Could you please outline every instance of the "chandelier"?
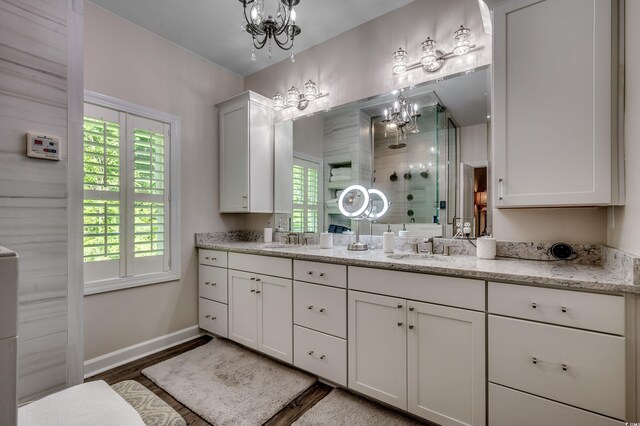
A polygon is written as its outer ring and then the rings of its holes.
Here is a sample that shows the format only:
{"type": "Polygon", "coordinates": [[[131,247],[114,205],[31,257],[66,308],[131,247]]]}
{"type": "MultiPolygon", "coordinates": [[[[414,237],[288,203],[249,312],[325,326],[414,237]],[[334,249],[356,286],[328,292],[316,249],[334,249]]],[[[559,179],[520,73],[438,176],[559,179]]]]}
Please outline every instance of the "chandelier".
{"type": "Polygon", "coordinates": [[[408,98],[403,95],[399,95],[390,107],[384,109],[384,117],[381,121],[385,126],[385,137],[387,137],[387,132],[395,132],[397,139],[401,138],[406,139],[406,132],[419,133],[418,118],[422,115],[418,113],[418,103],[410,104],[408,98]]]}
{"type": "Polygon", "coordinates": [[[294,38],[301,33],[300,27],[295,24],[296,17],[296,13],[293,7],[299,4],[300,0],[278,0],[278,8],[275,16],[266,13],[264,5],[264,0],[240,0],[244,8],[244,20],[241,27],[243,31],[248,32],[252,37],[253,44],[254,48],[251,56],[252,60],[256,61],[255,49],[262,49],[268,43],[269,58],[272,56],[271,47],[272,41],[275,41],[276,45],[284,50],[290,50],[293,46],[294,38]]]}

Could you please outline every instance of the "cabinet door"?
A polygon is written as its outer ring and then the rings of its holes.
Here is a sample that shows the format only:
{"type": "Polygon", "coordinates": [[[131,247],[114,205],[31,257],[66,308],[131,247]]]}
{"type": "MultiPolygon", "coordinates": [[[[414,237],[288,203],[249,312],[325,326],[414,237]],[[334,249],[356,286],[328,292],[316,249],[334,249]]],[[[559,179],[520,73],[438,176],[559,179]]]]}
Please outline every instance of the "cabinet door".
{"type": "Polygon", "coordinates": [[[267,276],[259,276],[257,281],[258,287],[258,350],[274,357],[290,363],[293,363],[293,348],[292,335],[293,331],[292,308],[292,280],[267,276]]]}
{"type": "Polygon", "coordinates": [[[219,170],[220,212],[248,212],[249,183],[249,171],[248,166],[249,152],[248,107],[247,100],[231,103],[220,109],[220,153],[219,170]]]}
{"type": "Polygon", "coordinates": [[[408,301],[408,411],[419,416],[444,426],[485,425],[485,314],[461,309],[410,301],[408,301]]]}
{"type": "Polygon", "coordinates": [[[612,0],[514,0],[497,7],[494,12],[494,110],[492,117],[494,128],[494,200],[497,207],[523,207],[589,205],[607,205],[612,203],[612,140],[615,126],[611,118],[614,105],[612,98],[612,0]]]}
{"type": "Polygon", "coordinates": [[[354,291],[349,291],[348,302],[349,322],[348,326],[349,332],[348,349],[349,375],[348,386],[352,389],[399,408],[407,410],[407,368],[406,300],[354,291]]]}
{"type": "Polygon", "coordinates": [[[248,211],[259,213],[273,213],[274,209],[274,134],[273,109],[267,106],[250,100],[249,107],[249,198],[248,211]]]}
{"type": "Polygon", "coordinates": [[[254,349],[257,349],[258,333],[258,325],[257,311],[258,301],[256,275],[244,272],[229,270],[228,281],[229,305],[229,339],[254,349]]]}

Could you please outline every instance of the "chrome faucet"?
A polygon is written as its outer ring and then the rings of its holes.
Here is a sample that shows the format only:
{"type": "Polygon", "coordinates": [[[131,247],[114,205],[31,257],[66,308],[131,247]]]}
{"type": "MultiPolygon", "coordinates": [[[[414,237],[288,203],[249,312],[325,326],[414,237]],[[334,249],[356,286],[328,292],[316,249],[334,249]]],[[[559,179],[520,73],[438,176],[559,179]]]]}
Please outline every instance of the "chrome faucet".
{"type": "Polygon", "coordinates": [[[290,233],[286,235],[286,243],[289,244],[299,244],[299,234],[297,233],[290,233]]]}

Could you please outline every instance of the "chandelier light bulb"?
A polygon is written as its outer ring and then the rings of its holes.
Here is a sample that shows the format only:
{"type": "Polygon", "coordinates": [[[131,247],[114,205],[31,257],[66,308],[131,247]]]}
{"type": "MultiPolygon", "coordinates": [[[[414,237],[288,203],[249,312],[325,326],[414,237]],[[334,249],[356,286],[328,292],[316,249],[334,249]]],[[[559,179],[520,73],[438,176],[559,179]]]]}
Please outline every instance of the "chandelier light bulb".
{"type": "Polygon", "coordinates": [[[297,14],[294,8],[291,8],[290,17],[290,21],[291,19],[292,23],[295,23],[297,16],[297,14]]]}
{"type": "Polygon", "coordinates": [[[293,86],[287,92],[287,104],[290,106],[296,106],[298,103],[300,99],[300,94],[298,89],[293,86]]]}
{"type": "Polygon", "coordinates": [[[461,25],[459,29],[454,33],[454,42],[453,53],[458,56],[465,54],[471,49],[471,41],[470,30],[461,25]]]}
{"type": "Polygon", "coordinates": [[[394,74],[399,74],[403,73],[407,71],[406,56],[406,52],[400,47],[395,53],[394,51],[393,57],[392,70],[394,74]]]}

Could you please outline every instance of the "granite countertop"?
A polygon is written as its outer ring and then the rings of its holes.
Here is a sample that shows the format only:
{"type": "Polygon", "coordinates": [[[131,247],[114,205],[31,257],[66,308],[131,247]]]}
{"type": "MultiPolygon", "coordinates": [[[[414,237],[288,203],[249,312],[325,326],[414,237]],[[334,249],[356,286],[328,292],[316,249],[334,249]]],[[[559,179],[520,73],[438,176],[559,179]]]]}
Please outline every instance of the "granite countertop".
{"type": "MultiPolygon", "coordinates": [[[[488,280],[510,282],[570,289],[581,289],[611,293],[640,293],[640,286],[632,284],[610,270],[598,265],[587,265],[558,261],[537,261],[507,258],[499,258],[495,260],[481,260],[473,256],[456,255],[452,256],[435,255],[415,256],[402,259],[392,258],[381,250],[370,250],[362,252],[349,251],[343,246],[335,246],[330,249],[322,249],[317,245],[304,245],[300,246],[275,243],[241,242],[213,242],[195,244],[200,248],[264,255],[355,266],[371,267],[402,271],[425,273],[488,280]]],[[[396,251],[395,256],[406,254],[396,251]]]]}

